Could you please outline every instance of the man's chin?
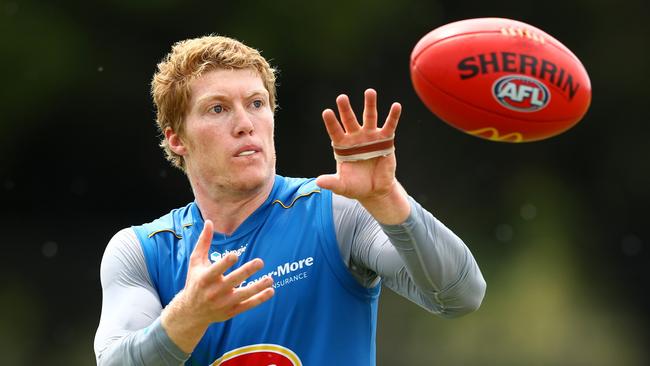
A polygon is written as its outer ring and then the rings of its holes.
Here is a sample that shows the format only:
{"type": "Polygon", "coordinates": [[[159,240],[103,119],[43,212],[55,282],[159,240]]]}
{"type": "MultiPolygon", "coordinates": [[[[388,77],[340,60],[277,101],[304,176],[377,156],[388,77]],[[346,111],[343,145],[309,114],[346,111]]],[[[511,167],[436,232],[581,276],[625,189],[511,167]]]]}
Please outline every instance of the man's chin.
{"type": "Polygon", "coordinates": [[[242,192],[253,192],[265,189],[268,185],[272,186],[274,178],[274,172],[262,172],[258,171],[242,172],[242,174],[237,177],[236,189],[242,192]]]}

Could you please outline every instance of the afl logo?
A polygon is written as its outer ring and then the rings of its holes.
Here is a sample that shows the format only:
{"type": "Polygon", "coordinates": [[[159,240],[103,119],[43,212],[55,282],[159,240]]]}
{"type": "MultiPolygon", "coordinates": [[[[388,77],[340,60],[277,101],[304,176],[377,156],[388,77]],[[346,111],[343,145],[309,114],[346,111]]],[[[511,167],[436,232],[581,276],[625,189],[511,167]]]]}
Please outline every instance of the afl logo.
{"type": "Polygon", "coordinates": [[[534,112],[542,109],[547,106],[550,100],[550,93],[547,87],[539,81],[533,78],[522,75],[507,75],[496,80],[492,89],[492,93],[496,100],[503,106],[508,109],[520,112],[534,112]]]}
{"type": "Polygon", "coordinates": [[[256,344],[235,349],[226,353],[211,364],[211,366],[302,366],[302,363],[297,355],[293,351],[279,345],[271,344],[256,344]]]}

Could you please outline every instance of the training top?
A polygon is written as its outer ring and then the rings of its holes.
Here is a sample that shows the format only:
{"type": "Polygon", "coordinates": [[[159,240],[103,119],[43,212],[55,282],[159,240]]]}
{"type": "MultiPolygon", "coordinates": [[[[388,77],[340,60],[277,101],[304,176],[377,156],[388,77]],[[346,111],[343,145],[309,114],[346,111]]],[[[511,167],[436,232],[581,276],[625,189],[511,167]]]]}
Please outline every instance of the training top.
{"type": "Polygon", "coordinates": [[[107,365],[181,364],[192,365],[272,365],[283,366],[312,365],[375,365],[375,335],[380,278],[388,286],[434,313],[449,317],[463,314],[478,308],[485,290],[485,283],[471,254],[462,241],[410,198],[411,214],[403,225],[379,225],[356,201],[345,199],[317,186],[313,179],[286,178],[278,175],[268,199],[230,235],[215,234],[208,254],[212,263],[232,251],[240,258],[231,271],[256,257],[264,260],[264,268],[239,285],[247,286],[267,276],[273,277],[275,295],[265,303],[225,321],[211,324],[194,351],[189,355],[182,352],[167,336],[159,321],[160,312],[184,286],[190,257],[205,223],[195,201],[148,224],[133,227],[106,250],[101,269],[104,300],[95,346],[98,364],[107,365]],[[128,244],[138,242],[140,248],[128,244]]]}

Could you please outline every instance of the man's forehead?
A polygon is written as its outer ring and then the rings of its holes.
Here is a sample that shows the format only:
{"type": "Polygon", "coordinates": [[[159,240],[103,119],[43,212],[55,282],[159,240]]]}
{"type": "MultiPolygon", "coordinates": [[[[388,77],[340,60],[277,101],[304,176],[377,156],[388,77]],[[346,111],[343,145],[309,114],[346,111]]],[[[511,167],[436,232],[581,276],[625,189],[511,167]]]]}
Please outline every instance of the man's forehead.
{"type": "Polygon", "coordinates": [[[252,96],[250,95],[261,94],[268,96],[268,92],[261,77],[257,71],[253,69],[214,69],[206,72],[191,82],[190,86],[193,100],[199,101],[206,98],[221,97],[227,97],[237,95],[252,96]]]}
{"type": "Polygon", "coordinates": [[[222,84],[237,81],[256,82],[263,86],[264,84],[261,74],[256,70],[252,68],[237,69],[231,68],[217,68],[208,70],[202,73],[191,82],[193,85],[199,85],[208,83],[211,84],[217,83],[222,84]]]}

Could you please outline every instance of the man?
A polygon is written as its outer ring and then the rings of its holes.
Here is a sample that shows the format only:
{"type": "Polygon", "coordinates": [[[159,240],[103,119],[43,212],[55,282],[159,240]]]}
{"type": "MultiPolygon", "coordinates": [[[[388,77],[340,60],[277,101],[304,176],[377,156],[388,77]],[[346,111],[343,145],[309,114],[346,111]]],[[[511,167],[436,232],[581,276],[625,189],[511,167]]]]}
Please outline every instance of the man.
{"type": "Polygon", "coordinates": [[[274,124],[275,96],[275,73],[258,51],[227,37],[210,36],[178,42],[159,66],[152,83],[152,93],[157,109],[157,121],[164,136],[161,144],[171,162],[186,173],[196,200],[150,223],[122,230],[109,241],[102,263],[101,274],[103,293],[102,315],[94,343],[98,365],[190,364],[195,365],[374,365],[377,304],[380,282],[435,314],[451,318],[477,309],[484,295],[485,283],[472,255],[462,241],[407,195],[395,177],[396,160],[392,143],[402,107],[394,102],[383,126],[378,126],[375,90],[366,90],[363,120],[359,123],[345,94],[336,99],[340,120],[330,108],[322,113],[337,161],[337,173],[312,179],[287,178],[275,174],[274,124]]]}

